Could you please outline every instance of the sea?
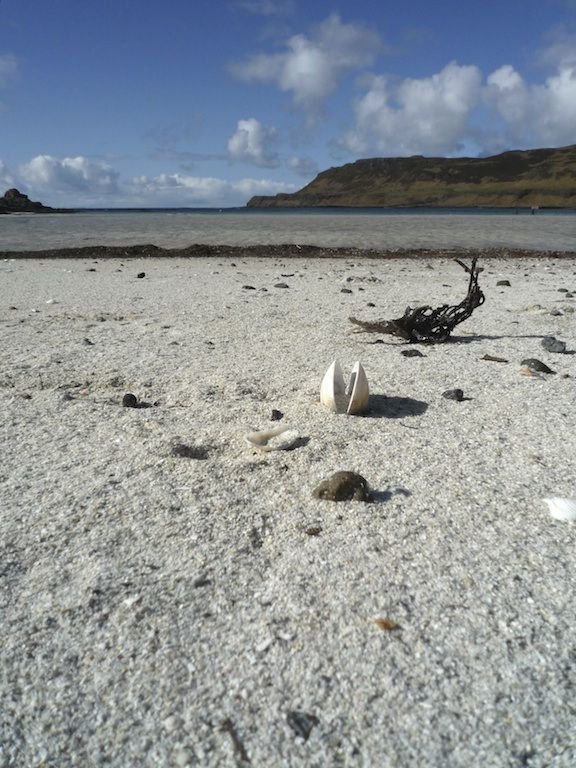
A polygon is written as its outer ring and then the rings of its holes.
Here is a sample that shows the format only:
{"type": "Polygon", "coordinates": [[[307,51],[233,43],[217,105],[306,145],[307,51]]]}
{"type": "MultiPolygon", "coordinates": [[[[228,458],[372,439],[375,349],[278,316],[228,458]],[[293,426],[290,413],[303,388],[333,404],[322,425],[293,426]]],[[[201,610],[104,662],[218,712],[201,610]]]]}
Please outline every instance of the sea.
{"type": "Polygon", "coordinates": [[[289,244],[386,250],[409,248],[437,249],[444,248],[494,248],[576,252],[576,210],[510,209],[293,209],[254,209],[243,208],[130,209],[104,209],[82,210],[69,214],[13,214],[0,216],[0,252],[41,250],[100,245],[124,245],[151,244],[165,248],[181,248],[196,244],[245,246],[254,245],[289,244]]]}

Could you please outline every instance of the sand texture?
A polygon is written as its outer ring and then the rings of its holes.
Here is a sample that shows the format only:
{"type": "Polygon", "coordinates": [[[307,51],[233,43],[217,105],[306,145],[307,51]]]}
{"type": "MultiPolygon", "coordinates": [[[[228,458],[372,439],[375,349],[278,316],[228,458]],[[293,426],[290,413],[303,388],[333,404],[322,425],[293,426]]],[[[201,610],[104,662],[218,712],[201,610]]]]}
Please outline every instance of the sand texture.
{"type": "Polygon", "coordinates": [[[109,766],[401,767],[405,766],[570,768],[576,765],[576,525],[551,519],[544,497],[576,497],[576,297],[576,259],[486,259],[480,281],[487,300],[458,330],[453,343],[409,346],[394,338],[357,332],[347,318],[387,319],[401,315],[407,305],[458,303],[466,293],[467,275],[452,259],[346,259],[212,258],[40,259],[0,262],[0,527],[0,767],[109,766]],[[370,383],[370,411],[364,416],[334,415],[319,403],[320,378],[336,356],[346,372],[360,359],[370,383]],[[375,497],[374,503],[327,501],[313,496],[314,487],[338,469],[364,475],[375,497]],[[258,452],[243,440],[247,432],[281,425],[293,427],[301,437],[291,451],[258,452]],[[524,358],[538,358],[557,372],[537,378],[520,374],[524,358]],[[548,353],[540,343],[545,335],[566,341],[567,353],[548,353]],[[122,407],[126,392],[151,407],[122,407]],[[441,396],[456,386],[465,392],[461,403],[441,396]],[[270,420],[273,408],[285,414],[279,422],[270,420]],[[417,347],[422,358],[400,354],[417,347]]]}

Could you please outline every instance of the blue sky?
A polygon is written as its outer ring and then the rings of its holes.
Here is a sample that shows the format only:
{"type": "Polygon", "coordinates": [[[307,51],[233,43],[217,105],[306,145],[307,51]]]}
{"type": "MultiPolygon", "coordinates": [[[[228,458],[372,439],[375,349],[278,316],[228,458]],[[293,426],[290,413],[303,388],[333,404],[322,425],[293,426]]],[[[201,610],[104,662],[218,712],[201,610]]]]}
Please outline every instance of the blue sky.
{"type": "Polygon", "coordinates": [[[46,204],[72,206],[243,206],[252,195],[296,191],[322,170],[364,157],[412,155],[451,156],[492,154],[508,149],[576,144],[576,0],[487,0],[483,2],[414,0],[350,0],[338,3],[321,0],[167,0],[163,3],[123,0],[0,0],[0,192],[13,186],[46,204]]]}

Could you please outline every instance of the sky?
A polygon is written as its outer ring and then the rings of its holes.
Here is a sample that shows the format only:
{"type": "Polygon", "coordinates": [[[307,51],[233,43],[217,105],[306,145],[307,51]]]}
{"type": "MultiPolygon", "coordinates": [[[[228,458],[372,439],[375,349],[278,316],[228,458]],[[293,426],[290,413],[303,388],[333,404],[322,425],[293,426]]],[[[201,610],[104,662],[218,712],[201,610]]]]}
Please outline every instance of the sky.
{"type": "Polygon", "coordinates": [[[25,0],[0,0],[0,194],[12,186],[47,205],[77,207],[243,207],[251,196],[297,191],[323,170],[362,158],[405,156],[483,156],[510,150],[576,144],[576,0],[292,0],[25,0]]]}

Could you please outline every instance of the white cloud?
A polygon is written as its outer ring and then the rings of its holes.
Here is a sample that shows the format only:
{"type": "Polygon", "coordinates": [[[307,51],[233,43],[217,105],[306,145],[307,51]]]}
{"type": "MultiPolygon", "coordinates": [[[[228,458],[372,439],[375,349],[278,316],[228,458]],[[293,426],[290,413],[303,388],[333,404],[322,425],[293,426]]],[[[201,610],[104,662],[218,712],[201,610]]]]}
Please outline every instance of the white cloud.
{"type": "Polygon", "coordinates": [[[11,54],[2,54],[0,57],[0,87],[5,86],[9,80],[17,71],[17,59],[11,54]]]}
{"type": "Polygon", "coordinates": [[[557,146],[576,142],[576,56],[572,59],[565,54],[558,66],[556,73],[549,77],[541,84],[528,84],[514,68],[508,65],[499,68],[488,77],[485,96],[487,104],[493,108],[503,123],[505,135],[505,143],[520,146],[557,146]]]}
{"type": "Polygon", "coordinates": [[[376,152],[391,155],[432,154],[453,154],[461,151],[463,142],[467,135],[471,113],[480,100],[482,75],[477,66],[463,66],[453,62],[431,77],[419,79],[405,79],[394,88],[385,76],[374,76],[370,81],[368,89],[355,105],[355,126],[342,138],[341,145],[356,154],[376,152]]]}
{"type": "Polygon", "coordinates": [[[25,181],[30,187],[41,191],[50,190],[90,197],[95,195],[108,194],[115,194],[118,190],[118,173],[107,164],[99,161],[94,161],[82,156],[58,158],[50,155],[39,155],[20,168],[20,173],[25,181]]]}
{"type": "Polygon", "coordinates": [[[285,52],[273,54],[258,54],[232,66],[232,71],[237,77],[246,81],[272,83],[285,92],[291,93],[294,105],[306,111],[311,118],[316,118],[321,113],[328,98],[338,86],[342,77],[349,72],[369,66],[373,61],[381,46],[380,38],[376,32],[363,25],[342,23],[338,15],[333,14],[320,24],[311,37],[301,34],[288,38],[285,52]]]}
{"type": "Polygon", "coordinates": [[[279,162],[277,154],[270,149],[277,137],[277,132],[275,128],[264,127],[255,117],[243,120],[239,120],[235,132],[228,141],[228,152],[231,159],[238,161],[245,161],[261,167],[277,167],[279,162]]]}
{"type": "Polygon", "coordinates": [[[242,206],[254,195],[273,195],[278,193],[295,191],[295,185],[263,179],[248,178],[232,181],[210,177],[196,177],[175,173],[177,174],[162,174],[156,177],[150,178],[144,176],[133,179],[129,190],[126,194],[127,199],[137,201],[142,204],[176,206],[242,206]]]}
{"type": "Polygon", "coordinates": [[[13,187],[15,183],[14,178],[2,160],[0,160],[0,196],[4,194],[4,192],[13,187]]]}

